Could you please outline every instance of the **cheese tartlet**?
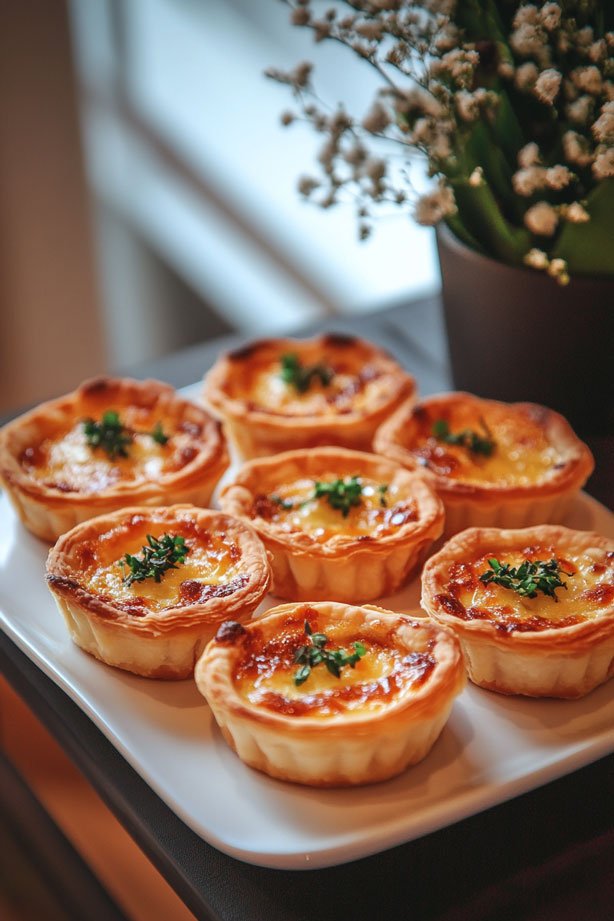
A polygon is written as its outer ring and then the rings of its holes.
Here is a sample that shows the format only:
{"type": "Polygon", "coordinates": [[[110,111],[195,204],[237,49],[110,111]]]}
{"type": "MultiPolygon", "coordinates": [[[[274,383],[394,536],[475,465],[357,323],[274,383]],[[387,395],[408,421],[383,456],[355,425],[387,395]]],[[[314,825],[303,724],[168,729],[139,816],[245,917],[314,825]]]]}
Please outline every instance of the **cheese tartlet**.
{"type": "Polygon", "coordinates": [[[285,604],[246,624],[224,623],[197,663],[194,676],[198,687],[208,702],[227,742],[245,763],[278,779],[320,787],[359,785],[386,780],[427,756],[447,721],[454,699],[466,682],[460,646],[452,633],[429,622],[368,606],[356,607],[330,602],[310,604],[285,604]]]}
{"type": "Polygon", "coordinates": [[[507,404],[459,392],[432,396],[415,405],[404,405],[378,430],[374,443],[375,451],[410,468],[423,470],[443,500],[446,510],[446,534],[450,535],[471,526],[524,527],[546,522],[559,523],[563,521],[573,498],[585,483],[594,468],[593,458],[588,448],[575,434],[565,419],[555,411],[530,403],[507,404]]]}
{"type": "Polygon", "coordinates": [[[280,339],[258,341],[221,357],[205,378],[204,401],[223,419],[228,433],[243,458],[265,456],[292,448],[332,444],[360,450],[370,450],[375,430],[401,402],[415,394],[415,380],[385,351],[361,339],[339,334],[328,334],[310,340],[280,339]]]}
{"type": "Polygon", "coordinates": [[[266,552],[252,528],[224,514],[187,505],[160,508],[130,508],[84,522],[60,538],[50,552],[47,564],[47,583],[66,622],[71,637],[77,645],[105,663],[149,678],[180,679],[191,676],[196,660],[223,620],[230,618],[239,622],[250,617],[267,592],[271,575],[266,552]]]}
{"type": "Polygon", "coordinates": [[[225,511],[252,524],[271,554],[274,595],[293,600],[331,600],[357,603],[376,599],[396,591],[410,576],[443,530],[444,512],[442,503],[423,477],[375,455],[333,447],[324,447],[289,452],[247,462],[220,494],[220,504],[225,511]]]}
{"type": "Polygon", "coordinates": [[[36,535],[51,542],[75,525],[94,516],[130,505],[153,505],[185,502],[207,506],[214,488],[230,461],[220,424],[202,408],[178,396],[172,387],[158,381],[102,378],[84,382],[75,392],[41,405],[0,429],[0,478],[23,524],[36,535]]]}
{"type": "Polygon", "coordinates": [[[585,695],[614,674],[614,541],[597,534],[547,525],[520,530],[470,529],[455,536],[425,565],[422,578],[422,606],[434,620],[455,630],[464,649],[470,679],[480,686],[506,694],[575,698],[585,695]]]}

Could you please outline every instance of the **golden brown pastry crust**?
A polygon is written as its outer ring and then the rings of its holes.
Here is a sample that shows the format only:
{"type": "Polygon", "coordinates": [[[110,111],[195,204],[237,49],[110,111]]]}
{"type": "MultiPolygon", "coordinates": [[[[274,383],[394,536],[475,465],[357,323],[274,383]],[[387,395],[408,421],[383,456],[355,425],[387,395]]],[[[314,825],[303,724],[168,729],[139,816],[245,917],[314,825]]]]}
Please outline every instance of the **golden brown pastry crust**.
{"type": "Polygon", "coordinates": [[[133,507],[88,520],[61,537],[50,551],[47,564],[47,582],[75,642],[103,662],[148,677],[178,679],[190,676],[197,658],[222,621],[231,618],[238,621],[248,619],[267,593],[270,581],[270,569],[266,552],[254,531],[243,523],[220,512],[183,505],[159,508],[133,507]],[[97,569],[120,561],[127,553],[136,554],[146,542],[146,533],[156,536],[166,533],[182,535],[196,549],[208,546],[211,538],[227,548],[233,566],[232,577],[225,582],[209,583],[210,573],[206,565],[202,565],[202,585],[190,579],[189,592],[162,608],[137,592],[124,591],[126,596],[104,593],[92,583],[97,569]]]}
{"type": "Polygon", "coordinates": [[[383,350],[363,340],[351,336],[328,334],[310,340],[282,339],[261,340],[222,356],[205,378],[204,399],[223,419],[229,434],[244,458],[263,456],[293,448],[332,444],[360,450],[370,450],[373,436],[377,428],[403,400],[413,397],[416,387],[414,378],[406,372],[383,350]],[[281,356],[295,353],[305,366],[323,362],[336,373],[332,383],[326,387],[315,385],[302,395],[291,389],[291,385],[283,385],[286,402],[282,401],[278,390],[264,396],[258,391],[259,381],[268,378],[279,380],[281,356]]]}
{"type": "MultiPolygon", "coordinates": [[[[408,472],[398,465],[375,455],[333,447],[323,447],[289,452],[247,462],[220,494],[220,504],[225,511],[251,523],[272,555],[273,594],[294,600],[334,600],[355,603],[373,600],[394,592],[408,579],[442,531],[444,516],[443,506],[433,490],[420,474],[408,472]],[[360,476],[389,486],[388,496],[395,490],[400,512],[400,523],[382,536],[350,533],[351,515],[348,519],[348,532],[334,533],[320,537],[299,527],[289,530],[258,513],[258,497],[277,493],[281,486],[304,478],[322,480],[332,475],[336,478],[360,476]]],[[[344,520],[339,512],[334,512],[340,523],[344,520]]]]}
{"type": "Polygon", "coordinates": [[[581,697],[614,675],[614,583],[609,583],[595,593],[586,597],[586,618],[577,615],[565,617],[566,594],[564,589],[557,590],[557,603],[540,593],[529,602],[510,589],[505,589],[505,608],[500,607],[501,597],[497,596],[490,604],[481,599],[476,613],[466,612],[456,598],[451,580],[454,566],[513,551],[528,559],[534,547],[540,550],[540,559],[560,558],[563,571],[571,559],[574,570],[580,568],[573,560],[592,561],[596,555],[602,555],[611,569],[614,556],[614,541],[597,534],[572,530],[559,526],[543,525],[526,529],[510,530],[472,528],[458,534],[427,562],[422,573],[422,607],[434,620],[455,630],[463,647],[471,680],[480,686],[506,694],[521,694],[529,696],[581,697]]]}
{"type": "Polygon", "coordinates": [[[446,505],[446,534],[451,534],[470,526],[522,527],[549,521],[557,523],[564,518],[572,498],[588,479],[594,467],[592,454],[560,414],[541,406],[527,403],[507,404],[460,392],[435,395],[415,404],[404,404],[376,433],[374,447],[377,452],[413,470],[420,468],[430,480],[446,505]],[[431,435],[433,423],[442,419],[449,423],[451,433],[469,429],[482,435],[484,421],[497,443],[498,432],[503,432],[507,444],[496,446],[492,458],[472,454],[461,447],[439,443],[431,435]],[[526,454],[534,449],[534,468],[530,475],[524,476],[520,467],[526,454]]]}
{"type": "MultiPolygon", "coordinates": [[[[241,628],[223,627],[202,655],[195,669],[196,684],[207,700],[227,742],[246,764],[279,779],[320,787],[347,786],[386,780],[426,757],[447,720],[454,698],[466,684],[460,648],[452,633],[431,623],[370,606],[355,607],[332,602],[308,604],[287,604],[275,608],[241,628]],[[293,706],[294,696],[274,707],[240,692],[236,677],[247,658],[279,641],[280,636],[296,633],[295,645],[301,644],[304,620],[308,619],[315,630],[326,633],[332,646],[350,647],[353,641],[372,642],[391,649],[407,664],[412,655],[428,659],[428,668],[417,677],[400,678],[398,682],[364,680],[358,693],[364,693],[365,707],[326,710],[326,691],[322,705],[315,701],[306,681],[298,698],[308,702],[306,713],[293,706]],[[368,702],[378,694],[378,705],[371,709],[368,702]]],[[[350,670],[347,665],[339,678],[340,687],[347,683],[350,670]]],[[[284,643],[290,664],[293,648],[284,643]]]]}
{"type": "MultiPolygon", "coordinates": [[[[230,462],[220,424],[200,407],[178,396],[171,386],[153,380],[139,381],[128,379],[101,378],[84,382],[77,390],[61,398],[43,404],[11,422],[0,431],[0,477],[24,525],[39,537],[51,541],[80,522],[99,514],[130,505],[152,505],[179,502],[207,505],[216,484],[230,462]],[[45,442],[71,430],[84,419],[91,418],[98,421],[108,409],[140,416],[152,426],[159,422],[171,439],[159,452],[163,456],[161,472],[149,476],[138,470],[133,476],[130,472],[130,459],[118,463],[115,482],[110,475],[106,482],[92,481],[90,489],[71,482],[70,464],[65,468],[68,483],[36,475],[37,455],[45,442]]],[[[104,462],[104,451],[96,448],[97,463],[104,462]]]]}

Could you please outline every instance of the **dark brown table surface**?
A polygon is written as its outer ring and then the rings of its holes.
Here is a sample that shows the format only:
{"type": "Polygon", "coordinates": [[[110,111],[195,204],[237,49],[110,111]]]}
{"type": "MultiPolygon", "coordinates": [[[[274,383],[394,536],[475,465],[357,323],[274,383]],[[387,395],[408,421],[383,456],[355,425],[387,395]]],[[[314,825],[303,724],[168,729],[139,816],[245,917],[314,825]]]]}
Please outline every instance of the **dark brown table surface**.
{"type": "MultiPolygon", "coordinates": [[[[604,921],[614,916],[614,760],[612,755],[538,789],[408,844],[346,865],[313,871],[287,871],[264,869],[236,861],[199,839],[150,789],[78,707],[0,631],[0,665],[6,677],[70,755],[139,844],[198,918],[226,921],[372,921],[383,918],[401,921],[480,921],[491,918],[530,921],[604,921]]],[[[435,297],[372,315],[334,321],[329,328],[364,336],[388,348],[417,377],[422,394],[451,388],[439,302],[435,297]]],[[[198,345],[159,360],[128,369],[136,377],[158,377],[179,387],[199,380],[221,350],[240,341],[235,337],[198,345]]],[[[598,451],[598,475],[589,485],[590,493],[612,506],[612,438],[603,438],[591,446],[598,451]]]]}

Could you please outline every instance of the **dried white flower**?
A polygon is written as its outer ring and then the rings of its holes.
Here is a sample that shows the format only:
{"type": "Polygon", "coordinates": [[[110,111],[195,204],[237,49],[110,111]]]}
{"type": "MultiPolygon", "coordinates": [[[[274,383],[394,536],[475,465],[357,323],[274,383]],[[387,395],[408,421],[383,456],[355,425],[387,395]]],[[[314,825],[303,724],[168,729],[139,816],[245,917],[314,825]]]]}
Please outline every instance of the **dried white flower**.
{"type": "Polygon", "coordinates": [[[546,202],[542,201],[537,203],[528,209],[524,216],[524,222],[528,229],[533,233],[540,236],[552,236],[556,229],[559,220],[557,212],[551,205],[546,202]]]}
{"type": "Polygon", "coordinates": [[[442,181],[440,181],[437,189],[419,198],[416,204],[414,214],[416,220],[420,225],[434,226],[447,216],[456,213],[456,205],[452,189],[442,181]]]}
{"type": "Polygon", "coordinates": [[[534,142],[529,142],[518,152],[518,163],[520,167],[525,168],[538,164],[540,160],[540,157],[538,145],[534,142]]]}
{"type": "Polygon", "coordinates": [[[563,189],[571,182],[574,177],[573,173],[564,165],[556,165],[547,169],[545,175],[545,181],[547,186],[552,189],[557,190],[563,189]]]}
{"type": "Polygon", "coordinates": [[[478,187],[484,183],[483,174],[483,169],[481,166],[477,166],[472,172],[469,177],[468,182],[471,187],[478,187]]]}
{"type": "Polygon", "coordinates": [[[479,117],[479,104],[476,95],[466,91],[462,90],[455,94],[454,100],[459,115],[463,121],[471,122],[479,117]]]}
{"type": "Polygon", "coordinates": [[[311,177],[303,176],[298,179],[298,189],[300,194],[305,197],[309,197],[315,189],[316,189],[321,185],[318,181],[311,177]]]}
{"type": "Polygon", "coordinates": [[[515,70],[514,65],[510,62],[506,61],[502,61],[498,66],[497,71],[499,75],[502,79],[510,80],[514,78],[515,70]]]}
{"type": "Polygon", "coordinates": [[[547,268],[548,274],[557,280],[560,284],[565,285],[569,282],[569,275],[567,271],[567,265],[566,261],[560,258],[553,258],[550,262],[547,268]]]}
{"type": "Polygon", "coordinates": [[[543,251],[537,248],[533,248],[524,256],[523,260],[525,264],[533,268],[543,270],[547,269],[549,262],[547,254],[543,251]]]}
{"type": "Polygon", "coordinates": [[[571,223],[584,223],[590,221],[590,216],[583,206],[578,202],[574,202],[561,208],[561,213],[564,218],[571,223]]]}
{"type": "Polygon", "coordinates": [[[517,67],[515,75],[515,83],[519,90],[529,90],[533,88],[539,76],[539,71],[537,65],[532,62],[527,62],[517,67]]]}
{"type": "Polygon", "coordinates": [[[516,194],[526,197],[533,195],[537,191],[545,187],[546,183],[546,170],[542,167],[534,165],[522,169],[513,174],[512,179],[513,188],[516,194]]]}
{"type": "Polygon", "coordinates": [[[513,50],[518,54],[524,56],[528,56],[532,55],[540,59],[543,53],[545,38],[543,31],[534,24],[524,23],[517,28],[510,36],[510,44],[513,50]]]}
{"type": "Polygon", "coordinates": [[[561,18],[561,9],[558,3],[551,2],[545,4],[539,12],[539,17],[542,24],[547,31],[552,31],[559,27],[561,18]]]}
{"type": "Polygon", "coordinates": [[[604,39],[600,39],[591,45],[588,50],[588,58],[595,63],[599,63],[600,61],[604,60],[607,54],[607,44],[604,39]]]}
{"type": "Polygon", "coordinates": [[[538,8],[532,4],[525,4],[519,7],[514,17],[513,24],[514,29],[518,29],[520,26],[528,24],[535,24],[540,20],[538,8]]]}
{"type": "Polygon", "coordinates": [[[614,142],[614,102],[608,102],[601,108],[601,114],[597,120],[592,125],[592,132],[596,139],[601,142],[614,142]]]}
{"type": "Polygon", "coordinates": [[[592,171],[595,178],[599,180],[614,177],[614,146],[603,150],[598,149],[598,151],[592,166],[592,171]]]}
{"type": "Polygon", "coordinates": [[[384,132],[390,123],[390,118],[386,110],[382,104],[376,101],[363,119],[362,126],[368,133],[378,134],[384,132]]]}
{"type": "Polygon", "coordinates": [[[586,166],[591,163],[593,159],[593,155],[590,150],[588,140],[583,136],[574,131],[569,130],[564,134],[562,139],[564,155],[568,162],[581,167],[586,166]]]}
{"type": "Polygon", "coordinates": [[[599,95],[602,88],[602,78],[600,70],[595,65],[590,66],[575,68],[571,73],[570,76],[574,84],[581,90],[592,95],[599,95]]]}
{"type": "Polygon", "coordinates": [[[534,92],[541,102],[548,104],[552,104],[558,94],[562,78],[561,73],[553,68],[548,68],[540,73],[534,87],[534,92]]]}
{"type": "Polygon", "coordinates": [[[592,97],[588,95],[582,95],[576,100],[568,104],[565,109],[568,119],[574,123],[583,126],[587,125],[592,116],[593,108],[594,103],[592,97]]]}

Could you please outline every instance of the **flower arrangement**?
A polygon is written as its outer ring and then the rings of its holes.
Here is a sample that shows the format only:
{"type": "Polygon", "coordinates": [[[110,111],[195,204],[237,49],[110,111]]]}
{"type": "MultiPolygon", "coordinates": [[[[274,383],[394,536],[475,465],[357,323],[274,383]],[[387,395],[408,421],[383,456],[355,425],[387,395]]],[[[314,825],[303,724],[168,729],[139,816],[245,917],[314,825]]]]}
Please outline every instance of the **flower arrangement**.
{"type": "Polygon", "coordinates": [[[266,75],[291,87],[299,109],[282,114],[282,124],[305,121],[324,137],[319,154],[320,178],[301,177],[299,191],[326,209],[350,194],[356,204],[361,238],[369,236],[374,211],[386,202],[411,209],[419,224],[435,225],[443,219],[459,239],[476,250],[511,264],[524,264],[543,270],[565,285],[570,275],[614,275],[614,5],[600,0],[563,0],[536,4],[505,0],[347,0],[321,7],[318,0],[283,0],[291,9],[292,24],[312,30],[316,40],[340,43],[375,69],[382,84],[360,117],[354,118],[341,106],[330,110],[317,97],[312,80],[312,64],[303,61],[290,72],[270,69],[266,75]],[[413,193],[407,170],[407,158],[418,151],[427,158],[429,176],[438,178],[434,189],[421,197],[413,193]]]}

